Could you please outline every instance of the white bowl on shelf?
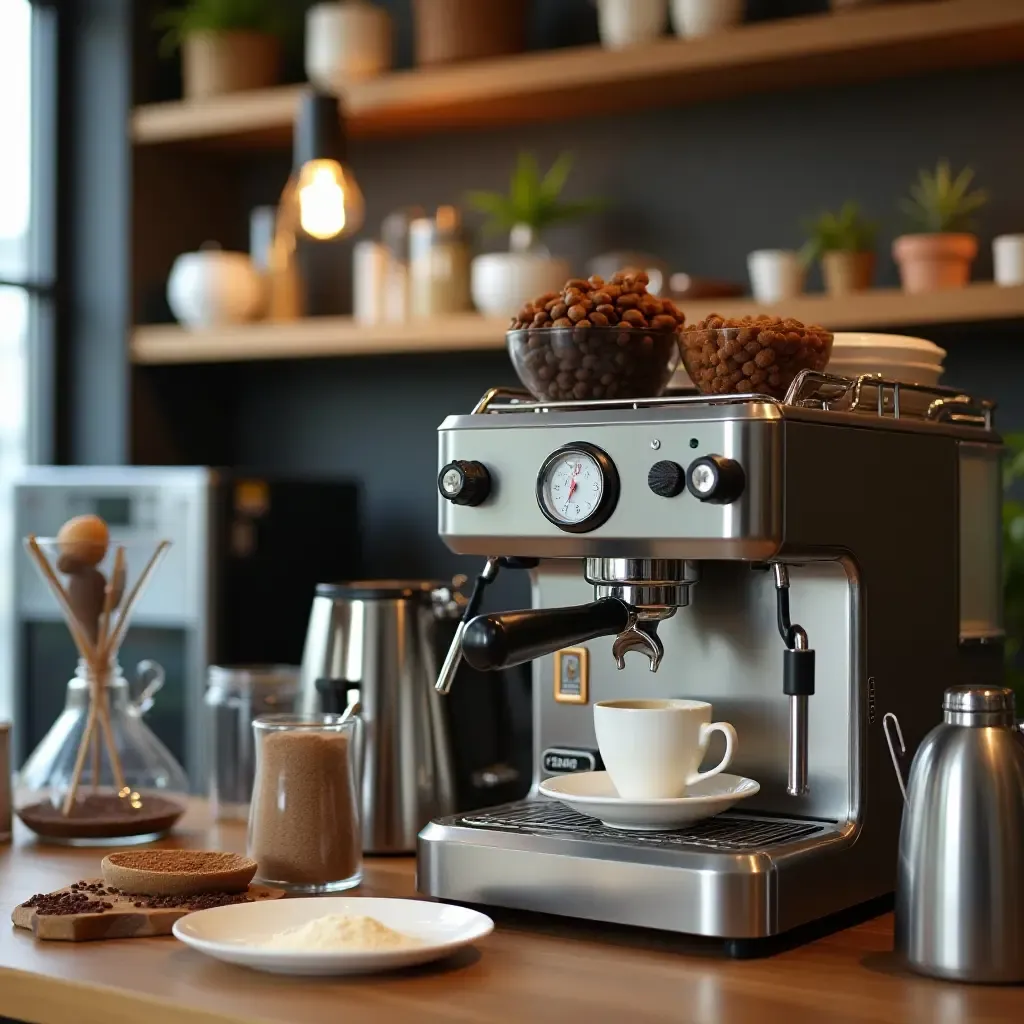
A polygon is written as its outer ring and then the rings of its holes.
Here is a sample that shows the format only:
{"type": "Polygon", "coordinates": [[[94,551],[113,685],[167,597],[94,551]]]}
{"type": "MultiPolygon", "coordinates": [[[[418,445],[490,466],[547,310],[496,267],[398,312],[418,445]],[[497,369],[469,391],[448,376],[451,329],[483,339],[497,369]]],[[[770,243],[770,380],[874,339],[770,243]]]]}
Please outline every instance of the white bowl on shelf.
{"type": "Polygon", "coordinates": [[[180,255],[175,261],[168,279],[167,296],[171,311],[179,322],[190,328],[206,328],[245,322],[260,314],[264,299],[264,286],[262,278],[246,254],[215,249],[205,249],[180,255]]]}

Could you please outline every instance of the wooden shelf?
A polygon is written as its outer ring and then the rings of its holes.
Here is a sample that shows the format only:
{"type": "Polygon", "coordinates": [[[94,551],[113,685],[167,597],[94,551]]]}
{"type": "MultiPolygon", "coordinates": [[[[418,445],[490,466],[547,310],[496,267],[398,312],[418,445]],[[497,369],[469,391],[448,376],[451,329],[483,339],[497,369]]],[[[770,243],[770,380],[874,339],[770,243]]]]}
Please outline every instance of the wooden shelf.
{"type": "Polygon", "coordinates": [[[503,347],[508,320],[490,320],[471,313],[444,321],[430,321],[391,325],[362,325],[347,317],[321,317],[292,322],[262,322],[202,330],[190,330],[174,325],[136,327],[131,344],[132,362],[147,364],[192,363],[349,356],[371,354],[400,354],[453,352],[503,347]]]}
{"type": "MultiPolygon", "coordinates": [[[[1024,59],[1024,4],[1019,0],[933,0],[928,4],[911,2],[747,25],[696,41],[667,39],[648,46],[612,52],[594,46],[555,50],[441,68],[398,72],[348,88],[344,96],[353,135],[384,136],[449,128],[534,122],[594,113],[677,105],[746,93],[882,79],[939,70],[979,66],[1024,59]]],[[[132,138],[139,145],[212,141],[223,144],[282,144],[288,141],[301,86],[289,86],[198,102],[172,102],[137,107],[131,122],[132,138]]]]}
{"type": "MultiPolygon", "coordinates": [[[[252,323],[196,332],[172,325],[138,327],[133,334],[130,357],[137,364],[184,364],[348,356],[374,354],[444,353],[503,349],[507,322],[468,314],[447,321],[373,326],[360,325],[348,317],[311,319],[290,323],[252,323]]],[[[786,303],[780,313],[836,330],[924,327],[939,324],[976,323],[1024,319],[1024,287],[1006,288],[981,283],[968,288],[921,295],[907,295],[898,290],[879,290],[839,299],[811,294],[786,303]]],[[[695,321],[715,311],[726,317],[774,311],[750,300],[716,300],[683,304],[689,320],[695,321]]]]}

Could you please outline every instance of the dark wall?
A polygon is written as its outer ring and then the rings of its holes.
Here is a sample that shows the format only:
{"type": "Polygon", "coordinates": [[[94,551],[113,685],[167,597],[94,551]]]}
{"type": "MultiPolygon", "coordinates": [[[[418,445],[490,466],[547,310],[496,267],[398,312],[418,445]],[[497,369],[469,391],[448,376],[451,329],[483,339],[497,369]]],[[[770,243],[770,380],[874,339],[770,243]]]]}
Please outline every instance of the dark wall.
{"type": "MultiPolygon", "coordinates": [[[[945,154],[957,164],[971,163],[994,197],[982,220],[983,248],[975,276],[990,275],[989,238],[1000,231],[1024,229],[1024,194],[1018,186],[1024,147],[1019,131],[1019,103],[1024,94],[1024,67],[1015,67],[808,93],[760,96],[691,109],[646,113],[610,124],[598,116],[588,121],[353,146],[352,161],[367,196],[370,230],[397,204],[458,202],[469,187],[501,187],[518,149],[527,145],[549,160],[564,146],[578,153],[573,191],[614,197],[614,208],[591,223],[550,233],[551,247],[582,264],[589,254],[613,247],[637,247],[662,255],[677,268],[745,280],[744,254],[754,247],[799,244],[801,217],[854,196],[884,222],[879,276],[886,285],[898,282],[885,251],[899,228],[893,212],[896,200],[918,168],[945,154]]],[[[370,534],[368,556],[375,574],[440,573],[473,568],[476,560],[455,560],[435,538],[436,427],[448,413],[467,411],[488,386],[515,381],[503,353],[424,356],[397,356],[230,367],[237,409],[234,438],[237,461],[307,471],[352,473],[364,481],[370,534]]],[[[1024,337],[1015,326],[916,331],[948,347],[948,381],[997,398],[1004,428],[1024,429],[1024,406],[1017,383],[1024,380],[1024,337]]],[[[247,200],[258,201],[275,171],[265,166],[249,175],[247,200]]]]}
{"type": "MultiPolygon", "coordinates": [[[[581,225],[553,230],[547,240],[553,251],[571,257],[580,271],[589,255],[615,248],[643,249],[666,258],[676,269],[746,281],[745,255],[751,248],[799,245],[801,219],[852,197],[881,222],[879,284],[898,283],[888,247],[900,228],[895,205],[919,169],[947,156],[956,166],[971,164],[993,200],[980,219],[982,250],[974,276],[991,277],[990,239],[999,232],[1024,230],[1024,193],[1019,184],[1024,155],[1019,113],[1024,93],[1024,65],[848,87],[763,95],[675,110],[642,112],[630,117],[594,115],[569,122],[352,144],[351,163],[367,197],[367,234],[376,234],[383,217],[398,205],[460,203],[469,188],[503,188],[518,150],[530,148],[545,162],[568,147],[577,157],[569,191],[579,196],[601,194],[612,202],[607,212],[581,225]]],[[[476,560],[454,559],[435,538],[436,427],[449,412],[465,412],[488,386],[515,381],[503,353],[370,358],[147,371],[158,395],[172,377],[179,392],[206,394],[219,411],[216,432],[193,434],[179,454],[187,462],[223,459],[271,469],[350,473],[364,483],[368,518],[368,564],[373,574],[439,574],[476,568],[476,560]]],[[[997,398],[1004,428],[1024,429],[1024,402],[1017,395],[1017,381],[1024,380],[1022,325],[951,330],[918,331],[949,347],[947,380],[997,398]]],[[[289,169],[287,155],[246,156],[239,172],[237,232],[223,244],[246,247],[246,211],[256,203],[275,202],[289,169]]],[[[593,13],[585,1],[573,8],[539,4],[546,42],[576,42],[593,37],[593,13]]],[[[399,58],[408,62],[408,26],[400,33],[399,58]]],[[[503,238],[479,242],[479,249],[503,247],[503,238]]]]}

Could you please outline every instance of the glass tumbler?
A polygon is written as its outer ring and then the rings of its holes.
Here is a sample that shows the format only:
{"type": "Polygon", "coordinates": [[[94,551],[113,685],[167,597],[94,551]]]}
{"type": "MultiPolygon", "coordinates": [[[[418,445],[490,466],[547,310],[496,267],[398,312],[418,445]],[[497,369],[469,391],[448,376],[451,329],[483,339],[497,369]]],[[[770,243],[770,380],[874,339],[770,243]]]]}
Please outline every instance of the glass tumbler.
{"type": "Polygon", "coordinates": [[[339,715],[288,715],[261,716],[255,720],[256,772],[249,818],[248,853],[258,864],[257,878],[264,884],[292,892],[312,894],[334,892],[358,886],[362,876],[362,844],[357,795],[356,731],[360,721],[355,716],[344,722],[339,715]]]}

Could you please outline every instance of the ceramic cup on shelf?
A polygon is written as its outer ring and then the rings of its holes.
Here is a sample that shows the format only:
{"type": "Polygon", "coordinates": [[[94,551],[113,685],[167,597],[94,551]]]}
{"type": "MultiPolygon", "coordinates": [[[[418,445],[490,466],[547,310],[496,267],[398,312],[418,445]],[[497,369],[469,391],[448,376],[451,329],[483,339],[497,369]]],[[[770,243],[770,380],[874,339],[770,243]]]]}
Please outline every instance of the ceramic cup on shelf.
{"type": "Polygon", "coordinates": [[[1009,287],[1024,285],[1024,234],[1008,234],[996,237],[993,242],[994,281],[999,285],[1009,287]]]}
{"type": "Polygon", "coordinates": [[[748,268],[753,296],[758,302],[773,304],[793,298],[802,293],[805,273],[804,267],[797,252],[788,250],[771,249],[754,251],[748,254],[748,268]]]}
{"type": "Polygon", "coordinates": [[[672,799],[685,795],[688,787],[720,773],[729,766],[737,746],[736,730],[728,722],[712,722],[712,705],[704,701],[676,699],[603,700],[594,705],[594,726],[602,760],[620,797],[631,800],[672,799]],[[725,750],[718,764],[707,771],[699,771],[711,737],[717,731],[725,738],[725,750]]]}
{"type": "Polygon", "coordinates": [[[264,286],[262,278],[246,254],[211,248],[204,248],[197,252],[181,254],[175,261],[168,279],[167,296],[172,313],[183,325],[193,328],[205,328],[249,321],[260,313],[264,299],[264,286]]]}
{"type": "Polygon", "coordinates": [[[667,0],[597,0],[599,33],[602,45],[609,49],[619,49],[647,43],[661,36],[665,30],[668,13],[667,0]]]}
{"type": "Polygon", "coordinates": [[[338,92],[346,83],[360,81],[381,75],[391,68],[392,60],[392,30],[390,17],[387,11],[363,0],[345,0],[341,2],[319,3],[310,8],[306,15],[305,68],[309,81],[321,91],[338,92]]]}
{"type": "Polygon", "coordinates": [[[721,31],[743,21],[745,10],[745,0],[672,0],[672,24],[675,32],[679,37],[689,38],[705,36],[721,31]]]}

